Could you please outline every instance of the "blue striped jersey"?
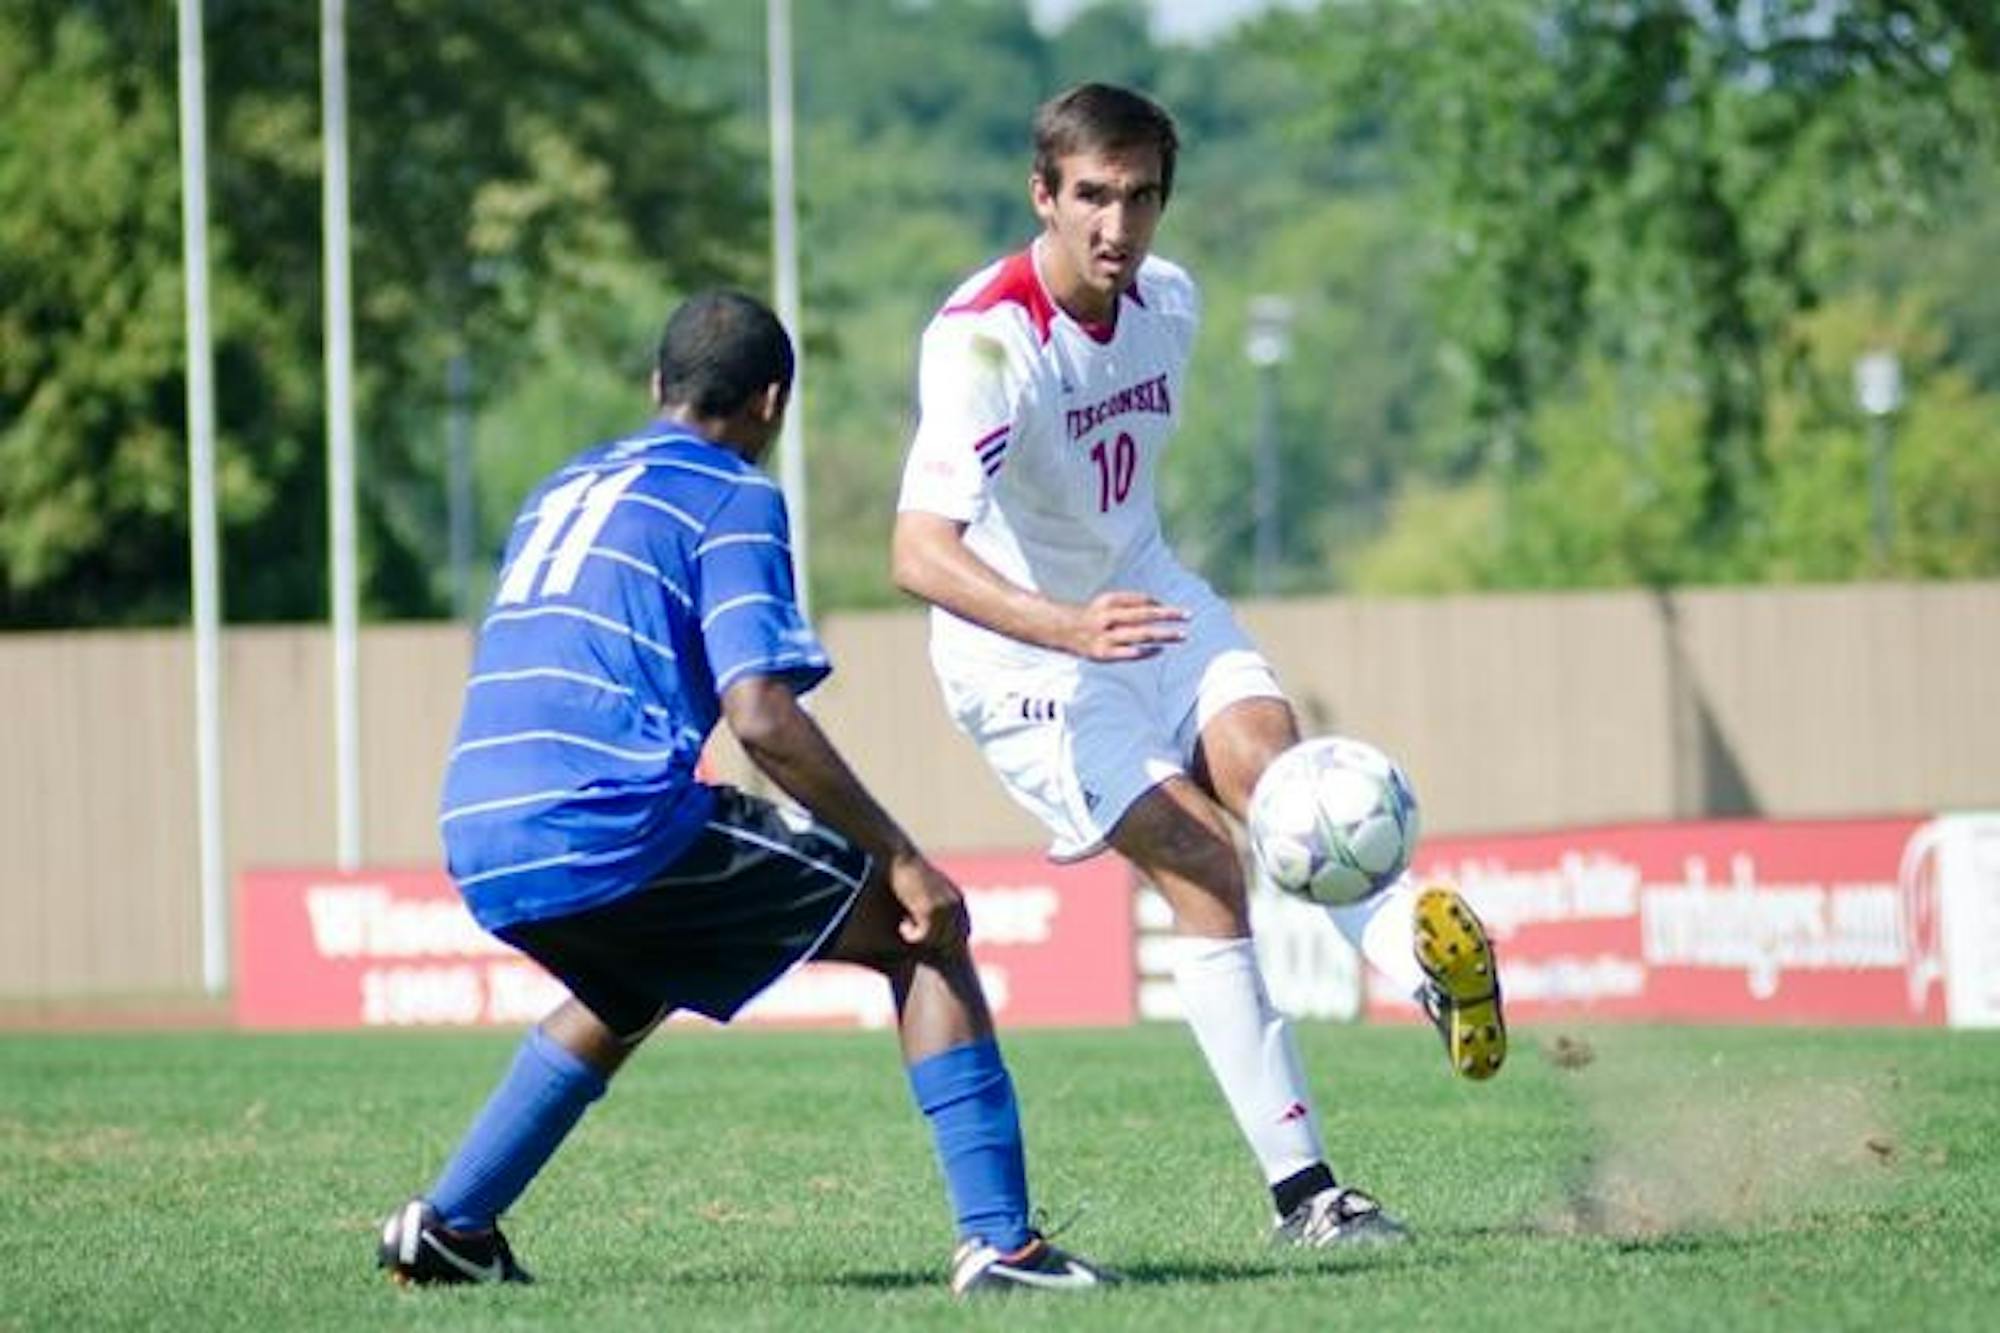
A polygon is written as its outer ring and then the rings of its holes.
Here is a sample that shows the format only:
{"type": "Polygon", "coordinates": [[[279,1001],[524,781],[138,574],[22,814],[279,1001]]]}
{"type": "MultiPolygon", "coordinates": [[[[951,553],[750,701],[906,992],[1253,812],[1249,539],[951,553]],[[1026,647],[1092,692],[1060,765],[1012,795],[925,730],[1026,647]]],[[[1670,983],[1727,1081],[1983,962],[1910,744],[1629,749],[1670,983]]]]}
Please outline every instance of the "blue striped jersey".
{"type": "Polygon", "coordinates": [[[828,658],[795,602],[784,497],[769,478],[735,454],[664,422],[647,431],[586,450],[545,480],[526,501],[512,529],[493,601],[480,628],[459,728],[445,774],[440,821],[448,868],[477,920],[488,929],[585,910],[643,886],[694,842],[711,810],[712,794],[695,776],[699,756],[729,685],[750,675],[780,675],[802,694],[828,675],[828,658]]]}

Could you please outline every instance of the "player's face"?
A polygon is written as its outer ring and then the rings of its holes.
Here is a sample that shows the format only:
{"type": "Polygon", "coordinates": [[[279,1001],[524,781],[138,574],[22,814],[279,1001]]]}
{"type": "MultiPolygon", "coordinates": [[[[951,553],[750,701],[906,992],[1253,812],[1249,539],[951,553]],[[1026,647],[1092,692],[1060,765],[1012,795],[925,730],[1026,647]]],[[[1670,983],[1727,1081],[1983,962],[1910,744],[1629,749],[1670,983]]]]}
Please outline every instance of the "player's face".
{"type": "Polygon", "coordinates": [[[1058,159],[1060,185],[1053,192],[1037,174],[1030,179],[1034,206],[1045,227],[1042,270],[1056,300],[1076,317],[1092,320],[1109,319],[1121,294],[1130,287],[1149,249],[1165,203],[1159,150],[1150,148],[1077,153],[1058,159]]]}

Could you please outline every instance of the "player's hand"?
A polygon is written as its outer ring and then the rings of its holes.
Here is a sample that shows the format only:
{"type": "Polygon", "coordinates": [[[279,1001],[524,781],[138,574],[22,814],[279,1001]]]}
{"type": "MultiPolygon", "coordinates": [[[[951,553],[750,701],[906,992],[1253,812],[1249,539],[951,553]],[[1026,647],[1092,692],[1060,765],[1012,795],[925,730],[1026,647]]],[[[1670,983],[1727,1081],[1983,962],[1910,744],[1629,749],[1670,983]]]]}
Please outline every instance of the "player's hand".
{"type": "Polygon", "coordinates": [[[947,956],[964,951],[970,934],[970,921],[963,895],[955,884],[918,852],[893,857],[887,870],[890,887],[904,910],[904,919],[898,924],[902,939],[926,952],[947,956]]]}
{"type": "Polygon", "coordinates": [[[1166,646],[1185,640],[1188,613],[1141,592],[1112,590],[1102,593],[1081,607],[1075,607],[1069,640],[1069,651],[1088,660],[1110,662],[1141,659],[1155,655],[1166,646]]]}

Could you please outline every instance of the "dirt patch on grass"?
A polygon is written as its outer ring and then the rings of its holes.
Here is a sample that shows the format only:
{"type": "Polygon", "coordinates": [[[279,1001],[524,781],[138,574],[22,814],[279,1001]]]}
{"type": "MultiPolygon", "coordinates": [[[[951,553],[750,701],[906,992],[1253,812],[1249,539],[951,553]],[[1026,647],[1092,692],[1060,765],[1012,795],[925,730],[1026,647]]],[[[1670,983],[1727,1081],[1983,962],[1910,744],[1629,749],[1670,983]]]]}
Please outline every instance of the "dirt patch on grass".
{"type": "Polygon", "coordinates": [[[1576,1182],[1546,1225],[1558,1233],[1647,1238],[1696,1229],[1732,1228],[1789,1214],[1838,1197],[1839,1192],[1893,1167],[1904,1153],[1885,1109],[1888,1089],[1882,1081],[1864,1076],[1791,1079],[1719,1062],[1696,1069],[1611,1072],[1600,1065],[1572,1085],[1594,1146],[1579,1166],[1576,1182]]]}

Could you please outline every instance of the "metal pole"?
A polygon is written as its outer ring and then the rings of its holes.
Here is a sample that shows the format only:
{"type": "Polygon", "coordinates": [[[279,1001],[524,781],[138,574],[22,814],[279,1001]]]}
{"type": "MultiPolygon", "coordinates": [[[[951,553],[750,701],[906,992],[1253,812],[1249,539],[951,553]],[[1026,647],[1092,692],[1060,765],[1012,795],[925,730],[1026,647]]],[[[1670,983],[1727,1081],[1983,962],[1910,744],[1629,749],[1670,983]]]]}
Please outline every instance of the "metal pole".
{"type": "Polygon", "coordinates": [[[1257,365],[1258,394],[1257,427],[1253,465],[1253,592],[1262,597],[1275,593],[1280,559],[1278,426],[1277,421],[1277,361],[1271,360],[1257,365]]]}
{"type": "Polygon", "coordinates": [[[229,982],[227,886],[224,863],[219,631],[220,619],[218,538],[214,486],[215,419],[213,360],[209,299],[205,131],[205,67],[201,0],[179,0],[179,114],[180,118],[190,524],[195,692],[196,767],[203,985],[209,995],[221,994],[229,982]]]}
{"type": "Polygon", "coordinates": [[[1870,419],[1870,514],[1874,558],[1878,571],[1886,571],[1889,561],[1893,522],[1889,467],[1893,417],[1904,404],[1904,390],[1901,362],[1894,349],[1880,348],[1864,352],[1854,362],[1853,371],[1856,404],[1870,419]]]}
{"type": "Polygon", "coordinates": [[[802,437],[804,362],[797,241],[791,12],[789,0],[767,0],[767,85],[771,171],[774,290],[776,313],[792,335],[797,365],[790,404],[779,438],[779,479],[790,517],[792,554],[798,604],[802,613],[810,615],[810,587],[808,482],[802,437]]]}
{"type": "Polygon", "coordinates": [[[1893,518],[1889,474],[1892,425],[1887,413],[1871,416],[1870,490],[1871,494],[1871,527],[1875,560],[1879,572],[1886,572],[1889,565],[1893,533],[1893,518]]]}
{"type": "Polygon", "coordinates": [[[321,0],[321,31],[324,180],[323,184],[330,574],[335,722],[337,865],[348,872],[360,866],[362,848],[358,708],[358,584],[356,568],[355,480],[352,387],[352,334],[344,28],[344,0],[321,0]]]}
{"type": "Polygon", "coordinates": [[[452,581],[454,614],[462,621],[470,621],[476,612],[472,599],[475,498],[471,452],[471,365],[469,355],[462,349],[452,356],[447,367],[448,414],[447,421],[447,506],[449,558],[452,581]]]}
{"type": "Polygon", "coordinates": [[[1252,296],[1248,306],[1244,348],[1245,356],[1255,370],[1257,383],[1257,432],[1253,444],[1252,495],[1253,539],[1252,562],[1252,591],[1266,597],[1276,591],[1280,559],[1279,511],[1282,463],[1280,456],[1278,416],[1278,368],[1289,356],[1290,330],[1295,311],[1291,299],[1280,294],[1252,296]]]}

